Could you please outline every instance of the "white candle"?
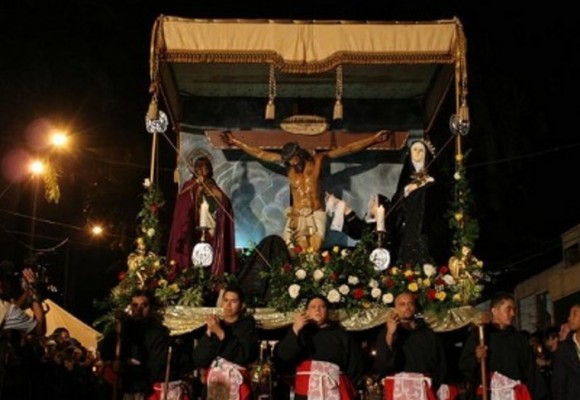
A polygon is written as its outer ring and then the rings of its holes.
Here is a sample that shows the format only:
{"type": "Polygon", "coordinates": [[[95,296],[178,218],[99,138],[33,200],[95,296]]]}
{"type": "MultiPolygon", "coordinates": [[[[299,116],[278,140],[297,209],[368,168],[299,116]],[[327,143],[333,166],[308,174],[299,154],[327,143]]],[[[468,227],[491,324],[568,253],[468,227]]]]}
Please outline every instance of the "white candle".
{"type": "Polygon", "coordinates": [[[385,230],[385,210],[383,206],[384,205],[379,205],[376,210],[376,214],[375,216],[377,225],[376,226],[376,230],[380,232],[384,232],[385,230]]]}
{"type": "Polygon", "coordinates": [[[209,205],[204,197],[202,203],[200,207],[200,217],[199,226],[203,228],[208,227],[209,219],[208,220],[209,214],[209,205]]]}

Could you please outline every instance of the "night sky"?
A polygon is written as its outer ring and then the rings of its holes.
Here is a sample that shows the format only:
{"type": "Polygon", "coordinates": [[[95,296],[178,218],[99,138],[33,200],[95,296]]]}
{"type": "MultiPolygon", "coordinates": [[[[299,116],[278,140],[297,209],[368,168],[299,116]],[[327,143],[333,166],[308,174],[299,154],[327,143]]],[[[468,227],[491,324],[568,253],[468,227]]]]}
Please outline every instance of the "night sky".
{"type": "MultiPolygon", "coordinates": [[[[148,84],[149,41],[152,24],[159,14],[201,18],[340,19],[361,20],[429,20],[456,16],[462,21],[467,38],[469,100],[472,128],[464,143],[471,152],[466,165],[482,233],[474,251],[490,271],[498,272],[498,287],[509,289],[518,281],[561,260],[560,235],[580,222],[580,209],[576,195],[580,140],[577,133],[577,96],[580,55],[580,28],[570,7],[551,2],[543,7],[527,4],[525,8],[505,2],[427,1],[353,2],[349,6],[327,1],[294,2],[286,8],[283,2],[229,2],[104,0],[48,1],[21,0],[0,2],[0,154],[3,163],[0,184],[0,259],[13,261],[18,267],[28,250],[33,184],[14,166],[25,154],[44,151],[34,138],[49,123],[71,130],[76,148],[67,154],[52,156],[59,167],[62,198],[58,205],[38,201],[35,245],[48,250],[42,259],[57,289],[55,298],[89,323],[94,316],[91,299],[104,297],[122,269],[132,245],[137,214],[141,205],[142,181],[148,175],[150,138],[143,121],[149,99],[148,84]],[[112,235],[95,242],[81,229],[89,222],[107,218],[112,235]]],[[[174,195],[171,181],[176,157],[168,143],[161,143],[161,183],[165,186],[168,205],[174,195]]],[[[445,131],[449,114],[441,113],[436,130],[445,131]]],[[[162,217],[169,218],[172,208],[167,206],[162,217]]]]}

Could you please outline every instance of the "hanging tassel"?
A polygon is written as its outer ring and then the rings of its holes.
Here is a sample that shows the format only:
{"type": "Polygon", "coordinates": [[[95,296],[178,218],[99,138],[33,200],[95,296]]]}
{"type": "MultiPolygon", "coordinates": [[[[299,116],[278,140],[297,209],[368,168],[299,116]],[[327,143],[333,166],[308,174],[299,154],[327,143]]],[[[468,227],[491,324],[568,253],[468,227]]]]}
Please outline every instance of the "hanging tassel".
{"type": "Polygon", "coordinates": [[[275,119],[275,106],[274,99],[272,98],[270,98],[266,106],[265,115],[265,119],[267,120],[271,120],[275,119]]]}
{"type": "Polygon", "coordinates": [[[464,102],[460,107],[459,111],[459,115],[460,121],[467,122],[469,122],[469,109],[466,103],[464,102]]]}
{"type": "Polygon", "coordinates": [[[342,103],[343,89],[343,70],[342,65],[338,65],[336,69],[336,99],[333,112],[333,120],[343,119],[343,107],[342,103]]]}
{"type": "Polygon", "coordinates": [[[149,105],[147,113],[147,117],[150,121],[154,121],[158,119],[159,119],[159,114],[157,97],[158,96],[154,95],[149,105]]]}
{"type": "Polygon", "coordinates": [[[342,119],[343,117],[343,107],[342,103],[340,99],[337,99],[334,106],[333,115],[333,119],[335,120],[342,119]]]}
{"type": "Polygon", "coordinates": [[[275,105],[274,101],[276,96],[276,88],[275,69],[274,64],[271,64],[269,71],[269,98],[268,102],[266,106],[265,115],[265,120],[271,120],[275,119],[275,105]]]}

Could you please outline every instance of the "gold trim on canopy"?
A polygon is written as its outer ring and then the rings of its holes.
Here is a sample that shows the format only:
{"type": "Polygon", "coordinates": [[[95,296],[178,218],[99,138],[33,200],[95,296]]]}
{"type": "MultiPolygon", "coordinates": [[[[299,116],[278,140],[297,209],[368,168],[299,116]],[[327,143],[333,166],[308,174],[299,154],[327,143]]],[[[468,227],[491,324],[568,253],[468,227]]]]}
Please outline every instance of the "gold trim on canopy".
{"type": "Polygon", "coordinates": [[[339,21],[278,21],[200,20],[166,16],[160,16],[156,22],[151,43],[152,50],[151,73],[152,79],[157,71],[157,59],[162,59],[169,62],[255,62],[275,63],[279,69],[286,72],[307,73],[323,72],[335,67],[340,63],[434,63],[454,63],[462,53],[457,51],[457,42],[462,37],[461,26],[456,19],[425,22],[366,22],[346,23],[339,21]]]}
{"type": "MultiPolygon", "coordinates": [[[[208,316],[213,314],[222,315],[221,309],[210,307],[197,307],[171,306],[164,309],[164,325],[170,329],[172,335],[179,335],[191,332],[204,326],[208,316]]],[[[471,306],[465,306],[448,310],[439,314],[425,314],[425,320],[435,332],[445,332],[462,328],[472,323],[478,323],[480,319],[480,312],[471,306]]],[[[331,318],[338,320],[349,331],[361,331],[374,328],[385,323],[392,308],[371,307],[350,314],[343,310],[338,310],[331,313],[331,318]]],[[[290,326],[293,322],[295,312],[283,313],[270,308],[257,308],[249,311],[255,317],[260,329],[271,330],[290,326]]]]}

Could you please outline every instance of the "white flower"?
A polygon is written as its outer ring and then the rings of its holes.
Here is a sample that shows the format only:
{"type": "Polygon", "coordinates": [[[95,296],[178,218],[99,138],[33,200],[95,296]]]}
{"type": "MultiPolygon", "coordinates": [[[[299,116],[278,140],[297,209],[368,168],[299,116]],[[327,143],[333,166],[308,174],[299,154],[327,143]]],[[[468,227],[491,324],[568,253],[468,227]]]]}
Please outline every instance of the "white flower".
{"type": "Polygon", "coordinates": [[[295,272],[296,279],[302,280],[306,278],[307,274],[305,270],[301,268],[295,272]]]}
{"type": "Polygon", "coordinates": [[[431,264],[424,264],[423,266],[423,270],[424,274],[428,277],[430,277],[436,274],[437,271],[435,267],[431,264]]]}
{"type": "Polygon", "coordinates": [[[371,290],[371,297],[375,299],[379,298],[381,296],[382,292],[380,288],[376,287],[371,290]]]}
{"type": "Polygon", "coordinates": [[[359,278],[355,276],[351,275],[348,278],[348,283],[351,285],[355,285],[359,283],[359,278]]]}
{"type": "Polygon", "coordinates": [[[338,291],[343,295],[345,295],[349,293],[350,289],[347,284],[343,284],[339,287],[338,291]]]}
{"type": "Polygon", "coordinates": [[[348,257],[350,255],[350,251],[347,249],[342,249],[341,252],[341,257],[344,258],[348,257]]]}
{"type": "Polygon", "coordinates": [[[143,187],[145,188],[149,188],[151,186],[151,182],[149,178],[146,178],[143,182],[143,187]]]}
{"type": "Polygon", "coordinates": [[[151,228],[149,228],[146,233],[148,237],[153,237],[155,233],[155,229],[151,228]]]}
{"type": "Polygon", "coordinates": [[[324,276],[324,272],[320,269],[316,269],[313,274],[313,277],[315,281],[320,281],[324,276]]]}
{"type": "Polygon", "coordinates": [[[288,290],[289,294],[292,299],[296,299],[298,296],[300,292],[300,285],[296,284],[293,284],[289,286],[288,290]]]}
{"type": "Polygon", "coordinates": [[[453,176],[454,179],[458,181],[459,180],[461,179],[461,176],[459,172],[455,172],[453,176]]]}
{"type": "Polygon", "coordinates": [[[385,304],[390,304],[394,301],[394,297],[392,293],[387,293],[382,296],[382,302],[385,304]]]}
{"type": "Polygon", "coordinates": [[[341,297],[339,292],[335,289],[333,289],[329,291],[327,295],[327,298],[330,303],[337,303],[339,302],[341,297]]]}
{"type": "Polygon", "coordinates": [[[378,288],[379,284],[379,283],[376,279],[372,278],[374,279],[370,279],[368,286],[372,288],[378,288]]]}
{"type": "Polygon", "coordinates": [[[455,280],[452,275],[448,274],[447,274],[442,277],[442,278],[447,285],[451,285],[455,284],[455,280]]]}

